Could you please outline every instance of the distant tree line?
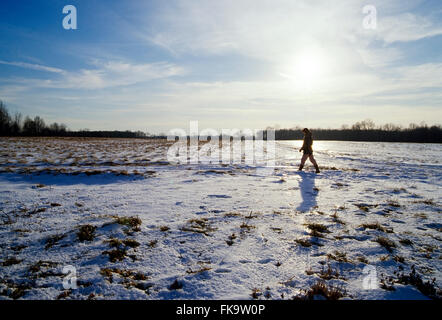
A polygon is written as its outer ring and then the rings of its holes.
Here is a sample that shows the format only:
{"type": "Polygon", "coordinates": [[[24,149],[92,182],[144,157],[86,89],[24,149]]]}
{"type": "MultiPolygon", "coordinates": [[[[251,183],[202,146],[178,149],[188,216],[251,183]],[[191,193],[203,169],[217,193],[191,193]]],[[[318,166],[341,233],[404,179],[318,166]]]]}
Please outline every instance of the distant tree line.
{"type": "MultiPolygon", "coordinates": [[[[423,122],[419,125],[412,123],[407,127],[403,127],[390,123],[378,126],[370,119],[353,124],[352,126],[343,125],[340,129],[310,129],[315,140],[357,141],[380,142],[406,142],[429,143],[442,143],[442,129],[440,125],[428,126],[423,122]]],[[[302,139],[303,135],[300,127],[289,129],[279,129],[275,130],[275,140],[295,140],[302,139]]]]}
{"type": "MultiPolygon", "coordinates": [[[[424,122],[419,125],[415,124],[411,124],[407,127],[402,127],[390,123],[378,126],[371,120],[368,119],[360,122],[357,122],[351,126],[344,125],[339,129],[311,129],[315,140],[365,141],[382,142],[408,142],[431,143],[442,143],[442,129],[440,125],[434,126],[427,126],[424,122]]],[[[47,126],[41,117],[37,116],[32,119],[27,116],[23,119],[22,114],[18,113],[13,116],[10,115],[4,103],[0,99],[0,136],[50,136],[73,137],[134,138],[166,138],[165,134],[157,135],[152,135],[139,131],[91,131],[87,129],[72,131],[68,130],[66,124],[53,123],[47,126]]],[[[300,127],[288,129],[279,129],[275,130],[275,136],[276,140],[298,140],[304,138],[300,127]]],[[[266,136],[264,129],[264,139],[266,136]]]]}
{"type": "Polygon", "coordinates": [[[10,115],[4,103],[0,99],[0,136],[48,136],[71,137],[98,137],[121,138],[138,138],[147,137],[146,133],[139,131],[133,132],[128,130],[126,131],[91,131],[87,129],[76,131],[70,131],[65,124],[55,122],[49,125],[47,125],[41,117],[37,116],[32,119],[27,116],[23,119],[22,114],[16,112],[14,116],[10,115]]]}

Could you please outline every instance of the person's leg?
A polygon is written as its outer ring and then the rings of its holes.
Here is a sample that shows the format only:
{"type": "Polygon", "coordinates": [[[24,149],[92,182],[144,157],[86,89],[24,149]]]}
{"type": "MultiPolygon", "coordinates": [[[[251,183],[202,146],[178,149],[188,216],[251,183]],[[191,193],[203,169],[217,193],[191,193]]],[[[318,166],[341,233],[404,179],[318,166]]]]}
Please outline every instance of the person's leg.
{"type": "Polygon", "coordinates": [[[309,159],[314,166],[316,170],[316,173],[319,173],[320,172],[319,167],[313,156],[313,154],[311,154],[310,156],[309,154],[309,159]]]}
{"type": "Polygon", "coordinates": [[[308,154],[304,154],[301,159],[301,163],[298,170],[301,171],[302,171],[302,170],[307,159],[309,155],[308,154]]]}

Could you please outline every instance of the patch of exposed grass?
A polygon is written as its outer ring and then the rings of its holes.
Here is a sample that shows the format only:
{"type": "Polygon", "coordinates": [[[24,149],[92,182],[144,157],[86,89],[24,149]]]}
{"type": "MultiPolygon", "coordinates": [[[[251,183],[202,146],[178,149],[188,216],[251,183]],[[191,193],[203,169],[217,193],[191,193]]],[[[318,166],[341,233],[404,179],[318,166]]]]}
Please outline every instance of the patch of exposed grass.
{"type": "Polygon", "coordinates": [[[146,275],[141,272],[132,270],[127,270],[116,268],[103,268],[100,270],[100,274],[104,277],[110,282],[112,283],[114,279],[115,274],[125,279],[129,278],[130,279],[140,281],[147,280],[148,278],[146,275]]]}
{"type": "Polygon", "coordinates": [[[81,225],[77,234],[79,241],[92,241],[94,238],[94,233],[97,227],[96,226],[88,225],[81,225]]]}
{"type": "Polygon", "coordinates": [[[210,225],[207,218],[202,218],[200,219],[192,219],[187,222],[187,225],[182,227],[181,230],[187,232],[200,233],[205,235],[208,236],[211,234],[209,233],[217,230],[217,229],[210,226],[210,225]]]}
{"type": "Polygon", "coordinates": [[[19,252],[28,246],[22,244],[20,245],[18,245],[10,247],[10,249],[16,252],[19,252]]]}
{"type": "Polygon", "coordinates": [[[52,236],[51,236],[46,239],[45,244],[45,249],[47,250],[56,244],[61,240],[67,236],[64,234],[57,234],[52,236]]]}
{"type": "Polygon", "coordinates": [[[211,267],[203,266],[202,267],[196,270],[192,270],[190,267],[186,272],[188,274],[197,274],[202,273],[208,271],[210,271],[212,268],[211,267]]]}
{"type": "Polygon", "coordinates": [[[326,269],[324,265],[322,268],[317,274],[320,278],[324,280],[339,279],[343,279],[340,275],[339,271],[338,270],[334,270],[329,264],[326,269]]]}
{"type": "Polygon", "coordinates": [[[121,248],[119,247],[115,249],[108,251],[104,251],[103,254],[108,255],[111,262],[123,261],[127,256],[127,252],[125,248],[121,248]]]}
{"type": "Polygon", "coordinates": [[[405,258],[403,256],[395,255],[393,258],[393,260],[399,263],[405,264],[405,258]]]}
{"type": "Polygon", "coordinates": [[[249,214],[250,215],[245,216],[246,219],[251,219],[256,218],[259,216],[255,214],[253,214],[252,210],[249,214]]]}
{"type": "Polygon", "coordinates": [[[131,217],[117,217],[119,216],[113,218],[115,223],[129,227],[133,231],[139,231],[141,230],[140,227],[142,223],[141,219],[138,217],[133,216],[131,217]]]}
{"type": "Polygon", "coordinates": [[[399,275],[396,282],[405,285],[411,285],[417,288],[424,295],[433,299],[442,299],[442,291],[435,286],[436,279],[434,278],[430,281],[424,282],[421,276],[416,271],[415,267],[413,265],[411,268],[412,271],[408,274],[403,273],[399,275]]]}
{"type": "Polygon", "coordinates": [[[132,248],[136,248],[136,247],[140,246],[140,243],[137,241],[133,239],[125,239],[124,241],[123,239],[123,244],[128,247],[132,248]]]}
{"type": "Polygon", "coordinates": [[[369,262],[367,258],[363,256],[358,256],[356,259],[360,262],[366,264],[370,263],[369,262]]]}
{"type": "Polygon", "coordinates": [[[353,204],[361,210],[365,212],[369,212],[370,208],[371,207],[365,204],[353,204]]]}
{"type": "Polygon", "coordinates": [[[318,232],[320,233],[329,232],[328,229],[328,227],[322,224],[316,223],[309,223],[305,225],[309,230],[318,232]]]}
{"type": "Polygon", "coordinates": [[[234,212],[229,212],[227,213],[226,213],[222,216],[227,217],[229,218],[230,217],[237,217],[241,215],[240,213],[234,212]]]}
{"type": "Polygon", "coordinates": [[[160,231],[165,232],[169,231],[170,229],[170,227],[166,226],[160,226],[160,231]]]}
{"type": "Polygon", "coordinates": [[[413,201],[413,203],[418,204],[424,204],[433,206],[436,205],[436,204],[433,199],[425,199],[421,200],[417,200],[413,201]]]}
{"type": "Polygon", "coordinates": [[[260,290],[257,288],[253,288],[252,290],[251,297],[254,299],[258,299],[262,294],[261,290],[260,290]]]}
{"type": "Polygon", "coordinates": [[[0,291],[0,295],[9,297],[10,298],[15,300],[20,298],[23,297],[28,289],[32,289],[30,285],[26,283],[16,283],[9,281],[5,283],[8,289],[3,289],[5,290],[0,291]]]}
{"type": "Polygon", "coordinates": [[[342,225],[345,225],[346,223],[338,217],[337,210],[335,210],[335,211],[331,216],[334,222],[342,225]]]}
{"type": "Polygon", "coordinates": [[[281,234],[283,232],[282,228],[276,227],[271,227],[270,229],[276,233],[281,234]]]}
{"type": "Polygon", "coordinates": [[[375,223],[365,223],[358,226],[364,229],[378,230],[379,231],[389,233],[393,233],[393,229],[389,228],[388,229],[384,227],[377,222],[375,223]]]}
{"type": "Polygon", "coordinates": [[[6,259],[2,262],[2,266],[9,266],[18,264],[22,262],[22,260],[20,260],[15,257],[11,257],[6,259]]]}
{"type": "Polygon", "coordinates": [[[410,240],[405,238],[400,240],[399,239],[399,243],[403,244],[401,245],[412,246],[413,244],[414,243],[410,240]]]}
{"type": "Polygon", "coordinates": [[[234,240],[238,237],[234,234],[236,233],[232,233],[228,238],[228,240],[226,240],[226,243],[230,246],[234,244],[234,240]]]}
{"type": "Polygon", "coordinates": [[[179,281],[177,279],[167,288],[170,290],[178,290],[183,288],[183,283],[179,281]]]}
{"type": "Polygon", "coordinates": [[[58,295],[56,299],[58,300],[63,299],[67,299],[65,298],[69,297],[72,292],[72,290],[66,290],[64,291],[58,295]]]}
{"type": "Polygon", "coordinates": [[[152,240],[150,242],[149,240],[148,246],[151,248],[157,247],[156,246],[158,242],[158,240],[152,240]]]}
{"type": "Polygon", "coordinates": [[[346,290],[341,287],[328,285],[325,281],[320,280],[313,284],[308,290],[304,290],[304,293],[299,296],[292,297],[296,300],[314,300],[316,296],[321,296],[328,300],[338,300],[346,295],[346,290]]]}
{"type": "Polygon", "coordinates": [[[400,208],[401,206],[399,202],[395,200],[389,200],[387,203],[388,206],[396,208],[400,208]]]}
{"type": "Polygon", "coordinates": [[[114,238],[110,238],[112,239],[106,240],[104,241],[108,243],[110,247],[114,247],[116,248],[121,247],[123,243],[122,242],[120,239],[114,238]]]}
{"type": "Polygon", "coordinates": [[[396,246],[395,242],[385,237],[379,237],[374,241],[378,243],[387,250],[387,251],[391,253],[394,250],[392,249],[397,247],[396,246]]]}
{"type": "Polygon", "coordinates": [[[316,223],[309,223],[304,225],[310,230],[310,235],[313,237],[321,238],[324,236],[323,233],[329,233],[328,227],[322,224],[316,223]]]}
{"type": "Polygon", "coordinates": [[[327,258],[331,260],[334,260],[340,262],[344,262],[351,263],[351,261],[347,258],[347,254],[345,252],[341,252],[341,251],[336,250],[331,254],[332,253],[327,254],[327,258]]]}
{"type": "Polygon", "coordinates": [[[380,287],[385,290],[390,291],[395,291],[394,282],[394,281],[392,277],[386,277],[382,274],[381,273],[380,287]]]}
{"type": "Polygon", "coordinates": [[[313,245],[311,241],[309,239],[305,239],[299,238],[301,239],[296,239],[295,242],[300,245],[304,247],[311,247],[313,245]]]}
{"type": "Polygon", "coordinates": [[[39,261],[35,263],[29,267],[29,272],[33,273],[32,278],[44,278],[52,276],[64,276],[63,274],[59,272],[55,272],[51,270],[48,269],[53,268],[55,268],[59,264],[56,262],[40,260],[39,261]]]}
{"type": "Polygon", "coordinates": [[[244,230],[251,231],[249,230],[254,229],[257,228],[253,225],[250,225],[245,222],[243,222],[240,226],[241,229],[244,230]]]}

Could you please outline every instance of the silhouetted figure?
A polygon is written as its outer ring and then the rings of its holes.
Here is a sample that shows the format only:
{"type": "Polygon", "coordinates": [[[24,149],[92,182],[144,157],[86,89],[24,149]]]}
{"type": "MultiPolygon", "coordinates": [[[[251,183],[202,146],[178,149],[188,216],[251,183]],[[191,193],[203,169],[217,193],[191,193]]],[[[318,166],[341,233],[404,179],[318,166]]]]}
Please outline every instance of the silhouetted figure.
{"type": "Polygon", "coordinates": [[[318,165],[315,160],[313,156],[312,144],[313,142],[312,134],[309,129],[305,128],[302,131],[304,135],[303,145],[302,146],[299,151],[299,152],[303,151],[303,157],[302,155],[301,163],[299,167],[299,171],[302,171],[303,168],[306,160],[309,159],[314,166],[316,170],[316,173],[320,173],[320,171],[318,165]]]}

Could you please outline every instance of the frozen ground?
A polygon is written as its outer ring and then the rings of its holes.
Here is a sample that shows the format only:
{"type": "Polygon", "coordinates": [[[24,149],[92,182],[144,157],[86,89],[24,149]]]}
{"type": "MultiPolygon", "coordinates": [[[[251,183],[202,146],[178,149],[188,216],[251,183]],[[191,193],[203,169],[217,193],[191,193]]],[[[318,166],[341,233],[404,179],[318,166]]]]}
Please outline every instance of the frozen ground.
{"type": "Polygon", "coordinates": [[[169,143],[158,141],[110,139],[0,139],[0,298],[47,299],[288,299],[295,297],[370,299],[425,299],[439,295],[442,282],[441,244],[442,236],[441,207],[442,145],[315,141],[315,156],[323,172],[317,176],[309,166],[305,172],[297,172],[300,141],[278,141],[276,151],[277,166],[273,175],[263,175],[253,167],[242,165],[173,165],[167,162],[166,154],[169,143]],[[63,267],[75,266],[78,288],[67,290],[63,289],[63,267]]]}

